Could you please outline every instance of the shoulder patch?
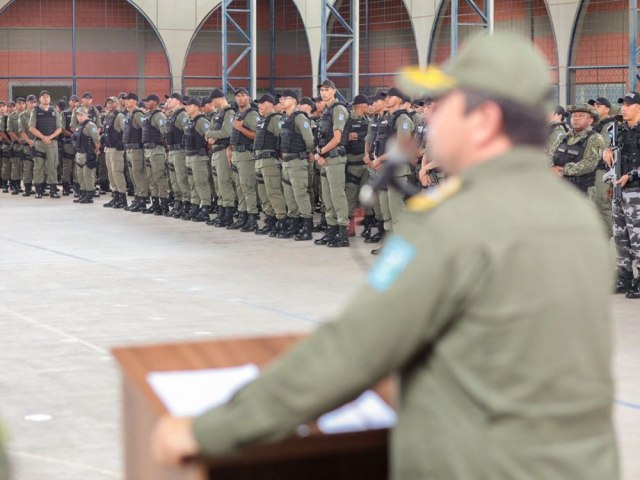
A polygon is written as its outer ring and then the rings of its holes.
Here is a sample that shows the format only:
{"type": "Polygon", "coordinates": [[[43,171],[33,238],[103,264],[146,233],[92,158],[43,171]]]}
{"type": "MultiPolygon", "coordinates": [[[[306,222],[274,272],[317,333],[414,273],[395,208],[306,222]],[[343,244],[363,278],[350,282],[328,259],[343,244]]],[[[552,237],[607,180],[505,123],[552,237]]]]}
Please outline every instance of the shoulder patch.
{"type": "Polygon", "coordinates": [[[389,289],[406,269],[414,259],[416,254],[416,247],[399,236],[392,236],[386,243],[379,259],[372,268],[367,277],[367,283],[375,290],[381,292],[389,289]]]}
{"type": "Polygon", "coordinates": [[[461,181],[459,177],[452,177],[429,191],[415,195],[407,201],[407,206],[409,211],[420,212],[431,210],[448,198],[449,198],[456,194],[461,189],[461,181]]]}

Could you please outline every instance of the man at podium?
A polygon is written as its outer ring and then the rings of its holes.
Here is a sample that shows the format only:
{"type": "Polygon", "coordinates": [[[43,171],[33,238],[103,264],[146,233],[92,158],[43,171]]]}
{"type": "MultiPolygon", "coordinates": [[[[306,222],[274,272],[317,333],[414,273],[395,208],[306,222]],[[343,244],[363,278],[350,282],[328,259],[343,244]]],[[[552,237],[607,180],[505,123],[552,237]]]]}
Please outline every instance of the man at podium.
{"type": "Polygon", "coordinates": [[[612,267],[598,215],[575,188],[555,178],[545,167],[543,152],[546,141],[545,117],[550,91],[547,66],[528,40],[508,33],[473,38],[454,60],[442,67],[405,71],[401,78],[404,86],[439,99],[428,130],[431,157],[438,160],[451,179],[432,193],[411,198],[406,219],[389,239],[361,289],[334,322],[327,322],[235,395],[231,401],[194,419],[161,418],[151,441],[156,459],[167,465],[179,465],[186,457],[224,454],[254,443],[275,441],[291,433],[296,427],[344,403],[392,373],[398,376],[397,424],[391,438],[390,473],[392,480],[445,479],[537,480],[544,479],[616,480],[619,476],[611,415],[613,391],[608,300],[612,267]]]}

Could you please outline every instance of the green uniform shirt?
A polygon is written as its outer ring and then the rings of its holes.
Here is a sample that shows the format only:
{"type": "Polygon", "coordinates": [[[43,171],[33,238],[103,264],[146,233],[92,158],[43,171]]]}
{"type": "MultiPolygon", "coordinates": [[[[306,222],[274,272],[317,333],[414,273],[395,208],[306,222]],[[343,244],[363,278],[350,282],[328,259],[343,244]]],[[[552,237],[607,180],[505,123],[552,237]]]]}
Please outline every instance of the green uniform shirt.
{"type": "MultiPolygon", "coordinates": [[[[16,110],[8,116],[7,122],[8,124],[6,128],[7,132],[8,137],[10,132],[14,133],[19,138],[20,119],[19,121],[20,116],[19,112],[16,110]]],[[[9,137],[13,140],[15,139],[9,137]]]]}
{"type": "MultiPolygon", "coordinates": [[[[97,110],[93,105],[89,107],[85,107],[89,112],[89,116],[91,119],[92,115],[91,109],[92,110],[95,115],[96,121],[94,122],[99,129],[103,126],[101,116],[97,110]]],[[[70,124],[70,129],[73,130],[78,126],[77,115],[77,109],[83,105],[79,105],[81,106],[76,107],[72,113],[70,124]]]]}
{"type": "MultiPolygon", "coordinates": [[[[312,128],[311,121],[305,114],[297,115],[294,120],[295,128],[302,136],[308,153],[315,149],[315,141],[312,128]]],[[[337,128],[334,123],[334,129],[337,128]]],[[[335,115],[335,109],[334,112],[335,115]]]]}
{"type": "MultiPolygon", "coordinates": [[[[349,117],[349,113],[347,109],[344,105],[336,105],[333,109],[332,115],[333,129],[334,131],[337,130],[344,132],[345,127],[349,117]]],[[[327,104],[326,108],[329,108],[334,102],[338,102],[335,100],[331,104],[327,104]]]]}
{"type": "Polygon", "coordinates": [[[178,130],[184,131],[184,128],[187,123],[189,119],[189,117],[186,111],[182,111],[182,112],[178,114],[174,125],[178,130]]]}
{"type": "Polygon", "coordinates": [[[164,113],[160,112],[152,115],[155,111],[151,111],[147,114],[151,117],[151,126],[154,127],[160,131],[162,135],[166,135],[167,125],[167,119],[164,113]]]}
{"type": "Polygon", "coordinates": [[[32,134],[29,129],[29,122],[31,111],[26,110],[20,115],[19,122],[19,133],[25,133],[29,139],[33,140],[36,137],[32,134]]]}
{"type": "Polygon", "coordinates": [[[220,139],[230,137],[233,127],[234,117],[236,113],[233,109],[228,109],[225,113],[223,120],[221,130],[215,130],[211,129],[207,131],[206,137],[207,139],[212,138],[220,139]]]}
{"type": "Polygon", "coordinates": [[[119,132],[124,132],[124,127],[125,115],[122,113],[118,111],[115,112],[114,129],[119,132]]]}
{"type": "Polygon", "coordinates": [[[568,133],[565,129],[562,124],[557,124],[552,130],[549,138],[548,145],[551,147],[555,146],[556,149],[562,139],[568,133]]]}
{"type": "MultiPolygon", "coordinates": [[[[589,137],[582,159],[577,162],[567,163],[564,167],[564,176],[581,176],[595,171],[598,163],[602,157],[604,146],[604,142],[602,138],[599,134],[595,133],[589,137]]],[[[566,137],[569,145],[574,145],[578,143],[586,137],[591,128],[589,128],[577,134],[572,128],[567,134],[556,141],[549,151],[552,158],[558,148],[566,137]]]]}
{"type": "MultiPolygon", "coordinates": [[[[274,136],[279,137],[281,129],[280,126],[281,114],[276,114],[271,117],[267,126],[267,131],[274,135],[274,136]]],[[[273,110],[267,114],[267,117],[259,117],[259,123],[266,120],[270,115],[276,112],[273,110]]],[[[255,150],[255,153],[258,154],[265,150],[255,150]]],[[[275,151],[274,149],[270,151],[275,151]]],[[[256,128],[257,131],[257,125],[256,128]]]]}
{"type": "MultiPolygon", "coordinates": [[[[36,107],[31,112],[29,119],[28,126],[30,128],[35,128],[37,123],[36,107]]],[[[63,129],[64,127],[62,119],[62,117],[59,112],[54,109],[55,114],[56,118],[56,129],[58,128],[63,129]]]]}
{"type": "Polygon", "coordinates": [[[389,374],[399,374],[398,422],[391,439],[391,479],[396,480],[436,479],[465,480],[618,479],[617,458],[611,415],[613,396],[609,299],[612,265],[599,217],[584,196],[546,170],[538,150],[521,148],[470,169],[431,197],[423,195],[390,237],[366,281],[333,322],[326,323],[234,396],[229,403],[194,420],[193,430],[201,450],[208,455],[226,453],[254,442],[264,442],[282,438],[302,423],[344,403],[389,374]]]}
{"type": "MultiPolygon", "coordinates": [[[[85,125],[82,132],[85,136],[90,136],[95,146],[98,146],[100,143],[100,136],[97,125],[93,121],[89,120],[85,125]]],[[[83,155],[85,154],[79,153],[77,155],[83,155]]]]}
{"type": "Polygon", "coordinates": [[[201,117],[196,123],[195,127],[195,131],[200,134],[206,137],[207,137],[207,135],[211,130],[211,124],[209,120],[204,117],[201,117]]]}

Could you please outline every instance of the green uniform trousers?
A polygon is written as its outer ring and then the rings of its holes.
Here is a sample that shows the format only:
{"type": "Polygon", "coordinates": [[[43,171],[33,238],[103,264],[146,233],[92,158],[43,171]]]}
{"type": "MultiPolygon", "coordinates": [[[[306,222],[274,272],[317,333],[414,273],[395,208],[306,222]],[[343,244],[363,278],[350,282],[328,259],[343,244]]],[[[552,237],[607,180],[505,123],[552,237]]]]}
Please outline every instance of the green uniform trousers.
{"type": "Polygon", "coordinates": [[[186,155],[184,150],[173,150],[168,152],[168,163],[169,177],[172,189],[174,193],[174,197],[176,201],[190,201],[191,195],[191,190],[188,178],[186,164],[186,155]]]}
{"type": "Polygon", "coordinates": [[[166,155],[163,146],[157,146],[153,149],[145,149],[144,151],[146,175],[152,197],[167,198],[169,188],[167,176],[166,155]]]}
{"type": "Polygon", "coordinates": [[[206,206],[211,206],[211,193],[209,177],[210,172],[209,161],[206,156],[186,156],[186,165],[191,193],[190,201],[193,205],[206,206]]]}
{"type": "Polygon", "coordinates": [[[79,174],[78,179],[77,179],[80,185],[80,189],[84,191],[93,191],[95,187],[96,175],[96,168],[89,168],[86,164],[87,158],[86,154],[76,153],[75,162],[78,168],[79,174]]]}
{"type": "Polygon", "coordinates": [[[18,181],[22,179],[22,158],[21,160],[22,147],[19,143],[15,143],[11,149],[11,168],[10,179],[13,181],[18,181]]]}
{"type": "Polygon", "coordinates": [[[228,162],[226,149],[213,152],[212,159],[212,168],[215,168],[217,176],[219,190],[218,194],[222,201],[222,206],[227,207],[235,207],[236,198],[232,176],[232,169],[228,162]]]}
{"type": "Polygon", "coordinates": [[[0,149],[0,154],[2,163],[1,172],[1,176],[2,180],[10,180],[11,168],[11,162],[10,147],[6,144],[2,144],[2,146],[0,149]]]}
{"type": "MultiPolygon", "coordinates": [[[[373,213],[377,221],[384,221],[383,213],[382,213],[380,197],[380,193],[374,196],[373,203],[372,207],[366,209],[365,212],[367,215],[373,213]]],[[[367,167],[367,173],[369,181],[374,181],[379,175],[378,171],[371,167],[367,167]]]]}
{"type": "Polygon", "coordinates": [[[367,183],[369,177],[367,167],[363,162],[364,154],[356,155],[348,154],[347,157],[346,178],[345,189],[347,198],[348,210],[350,216],[351,216],[358,203],[358,197],[361,187],[367,183]]]}
{"type": "Polygon", "coordinates": [[[282,167],[278,159],[261,159],[256,162],[256,174],[258,181],[258,191],[265,213],[270,216],[274,216],[278,219],[284,219],[287,215],[287,208],[283,191],[282,172],[282,167]]]}
{"type": "Polygon", "coordinates": [[[75,150],[73,145],[70,141],[67,143],[63,143],[62,154],[62,173],[61,180],[64,182],[71,182],[75,165],[75,150]]]}
{"type": "MultiPolygon", "coordinates": [[[[404,193],[400,192],[394,188],[388,187],[386,191],[380,191],[380,204],[383,216],[385,231],[389,232],[393,230],[393,227],[397,224],[406,208],[404,193]]],[[[399,183],[408,184],[409,180],[408,176],[395,177],[395,180],[399,183]]]]}
{"type": "Polygon", "coordinates": [[[149,189],[144,161],[143,149],[126,150],[127,162],[134,186],[136,196],[145,197],[149,197],[149,189]]]}
{"type": "Polygon", "coordinates": [[[26,145],[22,147],[23,155],[23,164],[22,169],[23,175],[22,179],[25,184],[33,184],[33,167],[34,167],[32,146],[26,145]]]}
{"type": "Polygon", "coordinates": [[[323,199],[326,208],[325,217],[328,225],[333,226],[337,225],[342,226],[348,225],[349,221],[349,214],[345,188],[345,182],[346,156],[342,156],[332,158],[326,157],[327,164],[321,168],[322,193],[323,199]]]}
{"type": "Polygon", "coordinates": [[[106,160],[106,156],[104,152],[98,155],[98,161],[97,174],[99,182],[102,183],[110,182],[111,178],[109,174],[108,167],[106,160]]]}
{"type": "Polygon", "coordinates": [[[309,186],[308,161],[305,159],[295,159],[283,162],[282,167],[282,183],[284,195],[288,211],[288,216],[292,218],[312,218],[312,209],[308,190],[309,186]]]}
{"type": "Polygon", "coordinates": [[[612,206],[612,201],[609,195],[610,185],[602,180],[602,177],[606,174],[606,170],[601,169],[597,169],[596,172],[594,201],[603,222],[606,231],[609,238],[613,235],[612,206]]]}
{"type": "Polygon", "coordinates": [[[125,163],[124,158],[124,152],[118,149],[105,147],[105,156],[110,174],[110,183],[114,192],[126,193],[125,163]]]}
{"type": "Polygon", "coordinates": [[[50,185],[56,185],[58,182],[57,170],[59,162],[58,147],[57,140],[52,140],[51,145],[45,145],[41,140],[36,140],[35,143],[34,176],[34,183],[38,184],[46,182],[50,185]]]}
{"type": "Polygon", "coordinates": [[[238,152],[234,151],[232,155],[233,164],[237,170],[237,190],[239,202],[239,211],[245,211],[249,214],[258,214],[257,203],[257,188],[255,162],[253,159],[253,152],[249,151],[245,152],[238,152]]]}

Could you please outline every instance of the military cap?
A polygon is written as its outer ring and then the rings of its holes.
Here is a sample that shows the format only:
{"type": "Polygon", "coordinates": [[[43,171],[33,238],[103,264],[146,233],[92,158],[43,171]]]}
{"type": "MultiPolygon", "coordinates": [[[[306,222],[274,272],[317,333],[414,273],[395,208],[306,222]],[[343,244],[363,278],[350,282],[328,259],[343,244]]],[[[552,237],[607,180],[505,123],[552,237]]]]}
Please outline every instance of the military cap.
{"type": "Polygon", "coordinates": [[[182,102],[183,100],[183,99],[182,95],[178,92],[174,92],[168,95],[165,95],[165,99],[175,98],[176,99],[182,102]]]}
{"type": "Polygon", "coordinates": [[[20,102],[25,102],[25,98],[23,97],[20,97],[16,98],[15,102],[17,103],[20,102]]]}
{"type": "Polygon", "coordinates": [[[323,87],[326,87],[336,89],[336,87],[335,83],[331,80],[329,79],[325,79],[317,88],[319,89],[323,87]]]}
{"type": "Polygon", "coordinates": [[[220,89],[216,88],[211,91],[209,96],[213,99],[222,98],[224,98],[225,97],[224,92],[220,89]]]}
{"type": "Polygon", "coordinates": [[[423,100],[419,99],[414,99],[412,102],[412,106],[424,106],[425,104],[425,102],[423,100]]]}
{"type": "Polygon", "coordinates": [[[139,99],[138,95],[137,94],[133,92],[128,92],[124,98],[126,100],[134,100],[138,101],[139,99]]]}
{"type": "Polygon", "coordinates": [[[404,93],[399,89],[395,87],[393,87],[387,91],[387,97],[395,96],[403,100],[404,102],[405,97],[404,93]]]}
{"type": "Polygon", "coordinates": [[[255,100],[256,103],[259,104],[266,102],[267,102],[271,103],[275,105],[276,104],[276,100],[275,99],[272,95],[268,94],[263,94],[260,98],[255,100]]]}
{"type": "Polygon", "coordinates": [[[118,103],[119,101],[119,99],[117,97],[111,96],[106,99],[105,104],[111,101],[111,102],[118,103]]]}
{"type": "Polygon", "coordinates": [[[291,89],[287,89],[281,92],[281,94],[282,97],[291,97],[295,99],[296,101],[296,103],[299,99],[297,92],[291,89]]]}
{"type": "Polygon", "coordinates": [[[315,104],[313,100],[311,98],[307,97],[304,97],[299,101],[299,105],[307,105],[313,108],[315,108],[315,104]]]}
{"type": "Polygon", "coordinates": [[[15,104],[15,101],[12,100],[8,102],[7,105],[8,106],[15,106],[16,102],[15,104]]]}
{"type": "Polygon", "coordinates": [[[324,100],[319,96],[317,97],[312,97],[312,100],[316,103],[321,102],[324,100]]]}
{"type": "Polygon", "coordinates": [[[137,106],[139,108],[146,108],[146,105],[144,101],[142,100],[140,101],[138,101],[137,106]]]}
{"type": "Polygon", "coordinates": [[[118,94],[118,98],[121,99],[125,99],[126,95],[127,97],[127,92],[121,92],[118,94]]]}
{"type": "Polygon", "coordinates": [[[36,99],[35,95],[31,94],[26,97],[26,100],[27,102],[32,101],[34,102],[37,101],[37,97],[36,99]]]}
{"type": "Polygon", "coordinates": [[[551,93],[548,65],[529,39],[517,34],[506,32],[496,32],[492,35],[481,34],[471,38],[457,56],[450,60],[441,67],[433,65],[426,68],[410,67],[402,70],[399,79],[401,85],[413,93],[424,94],[437,98],[458,89],[475,91],[488,94],[520,105],[538,110],[548,110],[551,93]]]}
{"type": "Polygon", "coordinates": [[[150,94],[145,98],[141,100],[145,102],[150,101],[154,101],[159,102],[160,100],[158,96],[154,94],[150,94]]]}
{"type": "Polygon", "coordinates": [[[87,92],[83,93],[82,97],[83,99],[87,98],[91,98],[92,99],[93,97],[91,93],[90,92],[87,92]]]}
{"type": "Polygon", "coordinates": [[[85,114],[83,115],[88,115],[88,110],[84,107],[78,107],[75,111],[76,115],[85,114]]]}
{"type": "Polygon", "coordinates": [[[377,92],[374,96],[370,98],[371,103],[375,102],[379,100],[384,100],[387,96],[387,94],[388,93],[380,91],[382,92],[377,92]]]}
{"type": "Polygon", "coordinates": [[[72,100],[77,102],[78,100],[79,102],[79,97],[78,99],[77,95],[73,95],[69,97],[70,102],[72,100]]]}
{"type": "Polygon", "coordinates": [[[557,115],[561,115],[564,117],[568,116],[567,115],[565,108],[559,105],[558,105],[553,108],[553,113],[557,115]]]}
{"type": "Polygon", "coordinates": [[[195,105],[199,107],[201,107],[201,102],[198,98],[194,97],[190,97],[185,103],[185,105],[195,105]]]}
{"type": "Polygon", "coordinates": [[[369,104],[369,100],[365,95],[359,94],[354,98],[352,103],[353,105],[364,104],[369,104]]]}
{"type": "Polygon", "coordinates": [[[587,113],[592,116],[593,120],[594,120],[594,124],[600,121],[600,117],[598,113],[595,108],[587,103],[572,105],[568,106],[567,110],[570,114],[581,112],[587,113]]]}
{"type": "Polygon", "coordinates": [[[242,87],[235,90],[234,95],[245,94],[245,95],[249,95],[249,91],[246,88],[242,87]]]}
{"type": "Polygon", "coordinates": [[[214,100],[215,99],[210,96],[206,97],[204,97],[201,101],[201,106],[207,105],[212,103],[214,100]]]}
{"type": "Polygon", "coordinates": [[[597,104],[606,106],[607,108],[611,108],[611,102],[607,99],[603,97],[600,97],[596,99],[590,99],[587,103],[590,105],[594,106],[597,104]]]}
{"type": "Polygon", "coordinates": [[[4,101],[0,100],[0,105],[6,105],[6,103],[4,101]]]}
{"type": "Polygon", "coordinates": [[[61,100],[57,102],[57,106],[62,110],[65,110],[67,107],[67,103],[63,100],[61,100]]]}
{"type": "Polygon", "coordinates": [[[51,95],[48,93],[50,92],[46,90],[42,90],[39,95],[39,97],[40,97],[46,94],[47,95],[51,95]]]}
{"type": "Polygon", "coordinates": [[[628,92],[623,98],[619,98],[618,101],[619,104],[640,104],[640,93],[636,92],[628,92]]]}

